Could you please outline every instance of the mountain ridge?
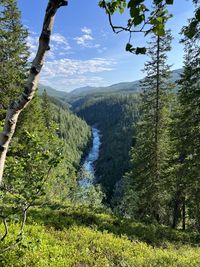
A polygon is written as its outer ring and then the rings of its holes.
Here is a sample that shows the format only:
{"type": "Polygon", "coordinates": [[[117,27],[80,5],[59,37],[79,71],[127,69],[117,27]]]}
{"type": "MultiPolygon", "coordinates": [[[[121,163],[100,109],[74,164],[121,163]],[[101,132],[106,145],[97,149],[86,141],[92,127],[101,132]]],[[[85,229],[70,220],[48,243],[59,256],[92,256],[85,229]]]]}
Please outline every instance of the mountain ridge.
{"type": "MultiPolygon", "coordinates": [[[[43,90],[46,90],[49,96],[50,96],[62,99],[62,100],[77,97],[82,97],[93,94],[98,93],[123,93],[127,92],[128,93],[132,93],[130,92],[136,93],[140,92],[140,88],[139,86],[142,79],[130,82],[122,82],[103,87],[88,86],[80,87],[75,89],[70,92],[68,92],[57,90],[49,86],[43,85],[44,84],[39,84],[39,94],[42,94],[43,90]]],[[[172,71],[172,76],[171,81],[174,82],[178,80],[183,70],[181,69],[176,69],[172,71]]]]}

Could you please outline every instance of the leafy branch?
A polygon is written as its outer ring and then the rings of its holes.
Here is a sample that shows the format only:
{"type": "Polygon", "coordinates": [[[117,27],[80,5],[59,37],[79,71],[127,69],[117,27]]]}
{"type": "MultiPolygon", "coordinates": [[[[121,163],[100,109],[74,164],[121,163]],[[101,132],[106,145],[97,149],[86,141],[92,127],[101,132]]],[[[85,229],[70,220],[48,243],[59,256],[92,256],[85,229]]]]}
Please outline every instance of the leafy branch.
{"type": "Polygon", "coordinates": [[[141,33],[145,36],[153,32],[155,34],[159,36],[165,36],[165,25],[168,20],[173,15],[169,14],[166,8],[167,5],[172,5],[174,0],[153,0],[153,9],[151,12],[145,3],[144,5],[145,0],[129,0],[128,2],[125,0],[114,0],[110,1],[102,0],[99,2],[99,6],[104,9],[108,17],[108,20],[112,30],[114,33],[118,34],[125,31],[129,33],[129,38],[128,42],[126,46],[126,51],[136,54],[146,54],[146,47],[139,47],[135,48],[131,43],[133,33],[141,33]],[[115,25],[113,21],[113,16],[118,10],[122,15],[127,8],[129,11],[130,17],[127,22],[127,26],[115,25]]]}

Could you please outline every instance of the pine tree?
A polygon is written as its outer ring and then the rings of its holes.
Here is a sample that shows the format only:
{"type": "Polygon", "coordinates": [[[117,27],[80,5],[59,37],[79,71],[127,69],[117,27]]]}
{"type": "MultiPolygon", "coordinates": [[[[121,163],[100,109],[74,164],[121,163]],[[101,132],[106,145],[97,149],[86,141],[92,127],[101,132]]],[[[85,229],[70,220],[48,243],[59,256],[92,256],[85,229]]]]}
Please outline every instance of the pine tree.
{"type": "Polygon", "coordinates": [[[148,55],[151,59],[145,65],[144,71],[148,74],[141,85],[143,90],[141,95],[140,118],[137,125],[136,144],[132,151],[132,161],[131,159],[132,169],[125,179],[126,188],[125,201],[131,199],[136,203],[129,202],[129,209],[128,213],[136,214],[142,218],[148,218],[162,223],[166,215],[166,204],[168,200],[168,195],[165,182],[167,173],[168,163],[170,156],[169,134],[170,112],[170,105],[172,84],[169,83],[170,73],[170,66],[166,64],[167,57],[166,53],[171,49],[170,45],[172,38],[169,31],[165,36],[162,37],[154,35],[149,45],[148,55]]]}
{"type": "Polygon", "coordinates": [[[12,100],[21,92],[24,86],[24,82],[26,75],[27,59],[29,55],[28,50],[26,43],[26,39],[28,34],[27,31],[23,27],[20,20],[21,16],[19,11],[15,0],[1,0],[0,3],[0,61],[0,97],[1,101],[0,105],[0,120],[5,116],[5,110],[7,109],[10,102],[12,100]]]}
{"type": "Polygon", "coordinates": [[[178,93],[179,109],[175,126],[176,127],[175,136],[178,161],[175,166],[176,189],[174,193],[174,218],[174,222],[173,227],[176,227],[180,219],[182,218],[182,228],[186,229],[186,217],[188,216],[195,221],[196,227],[200,230],[200,165],[200,98],[200,51],[199,43],[200,33],[200,26],[197,20],[197,13],[200,11],[198,7],[195,13],[195,18],[191,20],[188,26],[183,29],[184,38],[183,42],[185,45],[185,62],[183,73],[179,82],[180,88],[178,93]]]}

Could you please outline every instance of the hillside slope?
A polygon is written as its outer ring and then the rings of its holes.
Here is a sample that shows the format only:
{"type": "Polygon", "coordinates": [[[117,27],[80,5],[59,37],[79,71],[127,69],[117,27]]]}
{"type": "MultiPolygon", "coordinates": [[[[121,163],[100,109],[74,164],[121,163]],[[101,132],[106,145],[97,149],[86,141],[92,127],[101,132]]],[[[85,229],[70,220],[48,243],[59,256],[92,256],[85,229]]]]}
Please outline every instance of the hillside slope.
{"type": "Polygon", "coordinates": [[[101,132],[101,140],[102,144],[100,148],[100,154],[95,167],[98,182],[103,186],[107,197],[107,202],[110,202],[114,193],[116,184],[117,184],[128,169],[129,165],[129,153],[134,141],[134,128],[137,117],[137,98],[132,95],[115,95],[111,96],[107,96],[91,99],[84,104],[77,110],[77,114],[82,118],[90,125],[97,125],[97,127],[101,132]]]}
{"type": "MultiPolygon", "coordinates": [[[[95,213],[87,208],[82,206],[78,207],[57,207],[55,211],[53,208],[32,209],[23,241],[15,250],[10,250],[0,256],[0,266],[15,267],[19,266],[52,267],[160,267],[200,267],[200,257],[199,259],[200,248],[195,246],[199,239],[197,235],[176,230],[172,230],[162,226],[147,225],[126,219],[118,218],[112,215],[100,212],[95,213]]],[[[19,228],[17,224],[13,224],[11,234],[6,242],[7,245],[19,228]]],[[[1,242],[0,248],[7,246],[1,242]]],[[[1,232],[4,225],[0,225],[1,232]]]]}
{"type": "MultiPolygon", "coordinates": [[[[129,92],[136,93],[140,92],[140,80],[137,81],[129,82],[123,82],[119,83],[104,87],[91,87],[89,86],[75,89],[69,93],[68,97],[73,98],[76,96],[83,96],[101,93],[111,93],[116,92],[114,93],[125,92],[129,92]]],[[[182,69],[177,69],[173,71],[172,70],[172,74],[171,81],[173,82],[177,81],[180,77],[181,72],[182,74],[182,69]]]]}

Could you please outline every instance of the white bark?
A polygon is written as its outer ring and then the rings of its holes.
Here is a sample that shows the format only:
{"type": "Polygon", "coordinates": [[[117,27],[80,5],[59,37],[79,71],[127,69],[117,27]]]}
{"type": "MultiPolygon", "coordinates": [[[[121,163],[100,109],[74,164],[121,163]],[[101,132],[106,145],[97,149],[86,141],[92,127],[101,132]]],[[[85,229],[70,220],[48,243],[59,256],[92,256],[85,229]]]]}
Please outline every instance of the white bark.
{"type": "Polygon", "coordinates": [[[2,183],[3,175],[5,164],[6,156],[9,146],[11,140],[15,131],[18,118],[20,113],[27,105],[31,101],[34,96],[37,86],[40,72],[44,62],[46,52],[49,50],[49,46],[50,38],[54,22],[54,18],[57,11],[59,7],[67,5],[67,1],[61,0],[49,0],[43,24],[42,32],[40,36],[39,44],[37,53],[35,58],[33,61],[27,81],[26,85],[22,94],[17,100],[12,102],[7,112],[3,131],[0,136],[0,184],[2,183]]]}

